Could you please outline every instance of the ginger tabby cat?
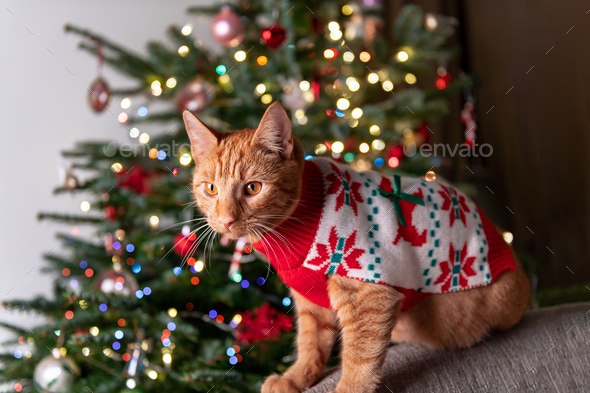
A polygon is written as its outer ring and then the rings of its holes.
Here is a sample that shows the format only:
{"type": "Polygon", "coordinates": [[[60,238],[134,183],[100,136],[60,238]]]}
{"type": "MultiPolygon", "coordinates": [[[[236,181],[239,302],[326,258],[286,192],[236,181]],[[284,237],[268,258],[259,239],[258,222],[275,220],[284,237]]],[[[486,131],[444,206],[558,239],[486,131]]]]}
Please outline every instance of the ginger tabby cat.
{"type": "MultiPolygon", "coordinates": [[[[378,280],[353,279],[343,270],[332,270],[322,274],[301,267],[301,262],[311,260],[311,245],[318,240],[305,232],[309,226],[319,226],[320,210],[314,210],[314,200],[324,200],[320,168],[335,168],[344,175],[359,175],[321,159],[314,164],[306,162],[300,142],[292,137],[290,120],[280,105],[275,103],[269,107],[257,128],[221,133],[203,124],[189,112],[184,113],[185,124],[190,138],[195,165],[193,189],[198,205],[212,229],[233,239],[244,237],[267,256],[283,280],[289,282],[297,312],[297,361],[282,375],[270,375],[262,386],[262,393],[296,393],[309,388],[320,378],[339,331],[342,343],[342,377],[336,388],[337,393],[374,392],[379,383],[387,348],[393,342],[413,342],[437,349],[452,349],[472,346],[494,329],[509,329],[522,318],[529,300],[529,282],[514,254],[509,249],[503,250],[504,271],[493,267],[491,251],[489,267],[484,257],[478,272],[467,265],[462,273],[453,272],[459,281],[452,281],[448,268],[449,279],[435,281],[446,293],[423,293],[411,285],[404,286],[395,275],[378,280]],[[468,286],[466,280],[474,280],[476,276],[483,281],[468,286]],[[458,285],[467,290],[449,290],[450,285],[458,285]]],[[[451,227],[467,227],[470,219],[487,231],[483,243],[488,251],[499,246],[497,230],[461,196],[455,193],[457,223],[451,222],[451,227]]],[[[344,188],[336,210],[351,216],[364,207],[359,202],[391,203],[388,198],[373,195],[370,199],[352,182],[352,187],[344,188]],[[346,206],[341,207],[346,190],[346,206]]],[[[344,247],[343,262],[349,266],[371,256],[366,249],[352,249],[352,240],[361,239],[366,230],[360,227],[358,233],[338,243],[339,251],[344,247]]],[[[377,217],[389,217],[386,223],[407,232],[397,221],[396,213],[409,220],[427,207],[404,203],[400,211],[377,217]]],[[[426,231],[392,243],[398,247],[410,247],[410,243],[426,240],[426,231]]],[[[451,248],[449,262],[455,254],[458,259],[466,257],[469,239],[462,251],[451,248]]],[[[341,226],[336,225],[328,235],[334,241],[341,226]]],[[[372,178],[391,184],[376,173],[372,178]]],[[[420,261],[409,261],[409,271],[420,261]]],[[[386,231],[387,247],[392,247],[389,236],[386,231]]],[[[474,264],[475,259],[467,258],[466,264],[474,264]]],[[[319,243],[313,249],[327,249],[319,243]]],[[[449,186],[442,191],[457,192],[449,186]]],[[[432,185],[421,183],[425,190],[432,185]]]]}

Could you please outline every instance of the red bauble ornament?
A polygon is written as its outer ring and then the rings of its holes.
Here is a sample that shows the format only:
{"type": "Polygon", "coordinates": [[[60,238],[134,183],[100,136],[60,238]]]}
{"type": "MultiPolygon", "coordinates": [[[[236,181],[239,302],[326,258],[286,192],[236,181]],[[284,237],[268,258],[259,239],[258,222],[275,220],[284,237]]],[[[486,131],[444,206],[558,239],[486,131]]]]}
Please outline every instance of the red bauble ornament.
{"type": "Polygon", "coordinates": [[[105,109],[107,105],[111,95],[110,89],[104,80],[100,77],[96,78],[89,87],[90,91],[88,94],[89,102],[92,109],[96,112],[100,112],[105,109]]]}
{"type": "Polygon", "coordinates": [[[111,206],[106,206],[103,210],[103,215],[104,219],[111,221],[116,221],[116,211],[115,207],[111,206]]]}
{"type": "Polygon", "coordinates": [[[420,137],[421,139],[421,143],[424,143],[428,141],[431,134],[430,130],[429,130],[427,125],[423,123],[417,128],[417,133],[420,137]]]}
{"type": "Polygon", "coordinates": [[[182,112],[186,110],[196,113],[202,112],[205,109],[212,103],[215,97],[215,90],[211,84],[202,78],[198,77],[184,86],[179,92],[176,98],[177,108],[182,112]]]}
{"type": "Polygon", "coordinates": [[[319,82],[315,81],[314,80],[311,85],[313,93],[314,93],[314,99],[315,101],[319,100],[320,96],[320,86],[319,82]]]}
{"type": "Polygon", "coordinates": [[[438,77],[436,80],[436,87],[441,90],[445,89],[448,85],[450,82],[452,78],[450,74],[448,72],[443,75],[438,77]]]}
{"type": "Polygon", "coordinates": [[[126,173],[122,172],[118,173],[116,177],[118,184],[121,188],[126,188],[135,191],[135,193],[142,195],[148,195],[151,193],[150,186],[150,181],[156,176],[153,174],[148,172],[141,167],[136,166],[126,173]]]}
{"type": "Polygon", "coordinates": [[[285,41],[286,37],[286,31],[281,25],[275,24],[270,27],[262,31],[262,37],[265,41],[266,45],[271,49],[276,49],[285,41]]]}
{"type": "Polygon", "coordinates": [[[215,15],[211,22],[210,29],[213,38],[219,43],[227,47],[234,47],[240,44],[244,38],[244,26],[238,14],[233,11],[229,6],[224,6],[219,13],[215,15]]]}
{"type": "Polygon", "coordinates": [[[184,257],[194,253],[197,248],[193,249],[193,246],[197,239],[196,233],[191,233],[185,237],[182,233],[180,233],[174,237],[174,250],[179,256],[184,257]]]}
{"type": "Polygon", "coordinates": [[[357,142],[356,138],[352,137],[352,138],[347,139],[344,144],[344,147],[345,151],[353,151],[355,148],[357,144],[357,142]]]}
{"type": "Polygon", "coordinates": [[[394,157],[400,160],[404,157],[403,147],[400,145],[395,145],[389,149],[388,154],[389,158],[394,157]]]}

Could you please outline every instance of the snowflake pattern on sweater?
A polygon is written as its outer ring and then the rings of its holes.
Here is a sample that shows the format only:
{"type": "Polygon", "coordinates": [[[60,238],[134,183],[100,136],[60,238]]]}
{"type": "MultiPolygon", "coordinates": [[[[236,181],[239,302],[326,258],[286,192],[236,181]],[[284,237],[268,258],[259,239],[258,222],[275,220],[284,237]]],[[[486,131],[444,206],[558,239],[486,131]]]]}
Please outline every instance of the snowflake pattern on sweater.
{"type": "Polygon", "coordinates": [[[358,173],[346,166],[335,163],[327,159],[317,158],[312,161],[318,166],[325,180],[325,197],[316,238],[302,266],[328,274],[335,274],[361,280],[432,293],[442,293],[461,290],[489,284],[492,278],[487,258],[488,246],[479,212],[473,201],[451,186],[438,181],[428,182],[419,178],[401,177],[401,192],[424,198],[425,207],[405,201],[400,201],[403,214],[407,222],[407,227],[400,224],[390,199],[380,195],[377,188],[392,192],[392,183],[390,179],[372,171],[358,173]]]}

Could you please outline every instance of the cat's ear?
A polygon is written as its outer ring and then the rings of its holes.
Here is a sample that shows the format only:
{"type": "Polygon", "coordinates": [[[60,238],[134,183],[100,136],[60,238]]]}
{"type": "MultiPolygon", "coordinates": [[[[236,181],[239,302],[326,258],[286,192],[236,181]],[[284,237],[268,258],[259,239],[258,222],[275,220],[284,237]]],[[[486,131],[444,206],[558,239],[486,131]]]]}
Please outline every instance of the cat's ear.
{"type": "Polygon", "coordinates": [[[259,124],[254,137],[254,141],[264,146],[271,151],[280,153],[284,158],[289,158],[293,150],[293,139],[291,129],[291,123],[287,114],[281,105],[277,101],[268,107],[259,124]]]}
{"type": "Polygon", "coordinates": [[[189,111],[184,111],[183,116],[186,129],[190,140],[193,159],[196,161],[202,156],[213,150],[218,144],[220,137],[220,133],[204,124],[193,114],[189,111]]]}

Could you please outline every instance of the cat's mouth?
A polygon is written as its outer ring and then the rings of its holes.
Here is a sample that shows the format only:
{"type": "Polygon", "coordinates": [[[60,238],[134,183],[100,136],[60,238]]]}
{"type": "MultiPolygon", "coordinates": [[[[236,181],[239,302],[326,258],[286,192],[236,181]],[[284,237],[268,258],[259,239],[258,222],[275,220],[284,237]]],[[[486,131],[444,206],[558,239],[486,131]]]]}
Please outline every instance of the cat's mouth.
{"type": "Polygon", "coordinates": [[[233,240],[236,240],[241,237],[245,237],[248,233],[245,229],[240,226],[235,226],[233,225],[229,228],[217,225],[212,228],[218,233],[226,236],[233,240]]]}
{"type": "Polygon", "coordinates": [[[234,228],[235,229],[227,228],[223,228],[223,232],[222,233],[227,236],[234,240],[238,239],[238,238],[242,237],[242,235],[241,231],[238,230],[234,228]]]}
{"type": "Polygon", "coordinates": [[[229,227],[222,226],[216,219],[212,220],[210,219],[208,223],[210,228],[221,235],[226,236],[234,241],[240,238],[245,238],[250,243],[256,243],[262,240],[267,234],[267,232],[272,231],[276,224],[270,221],[262,223],[255,220],[248,219],[235,222],[229,227]]]}
{"type": "Polygon", "coordinates": [[[249,231],[246,227],[239,226],[233,227],[227,228],[223,227],[219,228],[212,228],[217,232],[228,237],[233,240],[236,240],[240,238],[245,238],[248,243],[256,243],[261,240],[265,236],[265,232],[259,229],[255,230],[250,229],[249,231]]]}

